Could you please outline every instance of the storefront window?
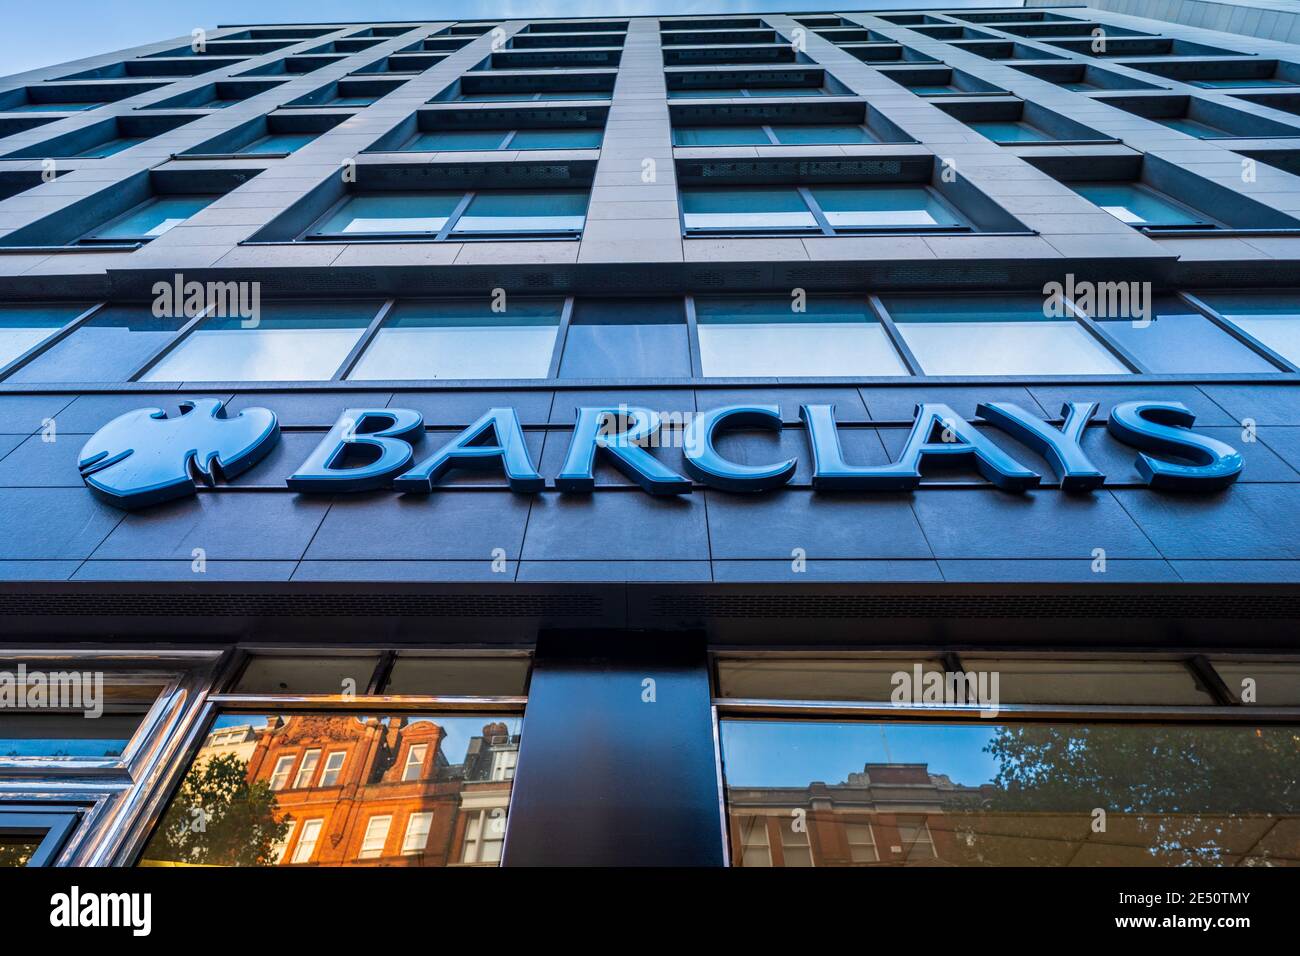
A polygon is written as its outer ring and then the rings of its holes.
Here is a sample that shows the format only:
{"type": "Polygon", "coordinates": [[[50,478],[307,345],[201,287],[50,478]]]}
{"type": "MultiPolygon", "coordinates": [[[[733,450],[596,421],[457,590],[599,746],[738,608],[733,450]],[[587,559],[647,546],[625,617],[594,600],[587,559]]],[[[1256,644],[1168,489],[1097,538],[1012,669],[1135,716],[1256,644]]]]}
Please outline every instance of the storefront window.
{"type": "Polygon", "coordinates": [[[1300,726],[1257,725],[983,721],[957,722],[725,719],[722,723],[722,749],[733,863],[744,866],[952,865],[971,866],[1255,866],[1300,865],[1300,794],[1295,785],[1300,762],[1300,726]]]}
{"type": "Polygon", "coordinates": [[[229,713],[217,718],[142,855],[141,866],[387,865],[436,866],[464,863],[493,864],[499,862],[512,783],[495,772],[502,753],[518,751],[522,721],[517,717],[496,715],[273,713],[229,713]],[[320,778],[313,786],[312,777],[322,753],[327,752],[320,778]]]}

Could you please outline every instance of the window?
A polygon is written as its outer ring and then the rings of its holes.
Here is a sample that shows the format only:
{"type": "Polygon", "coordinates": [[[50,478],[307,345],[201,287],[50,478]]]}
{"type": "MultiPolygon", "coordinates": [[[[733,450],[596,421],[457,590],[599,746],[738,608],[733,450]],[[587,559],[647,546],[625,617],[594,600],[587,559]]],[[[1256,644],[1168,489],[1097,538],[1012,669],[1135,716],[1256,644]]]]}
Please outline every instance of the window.
{"type": "Polygon", "coordinates": [[[163,195],[153,197],[135,208],[111,220],[80,239],[80,243],[113,243],[146,242],[168,232],[200,211],[217,199],[219,195],[163,195]]]}
{"type": "Polygon", "coordinates": [[[558,190],[552,191],[438,192],[411,193],[407,192],[359,194],[347,198],[340,207],[328,215],[306,238],[319,239],[402,237],[434,239],[480,237],[575,237],[582,232],[588,197],[586,190],[558,190]]]}
{"type": "Polygon", "coordinates": [[[1045,317],[1043,300],[1037,297],[982,298],[889,297],[884,302],[902,337],[926,375],[1123,374],[1130,370],[1073,318],[1045,317]]]}
{"type": "Polygon", "coordinates": [[[872,828],[869,823],[845,823],[844,832],[849,853],[849,862],[854,863],[876,863],[879,859],[872,828]]]}
{"type": "Polygon", "coordinates": [[[214,720],[142,854],[140,865],[267,866],[284,857],[286,845],[291,863],[319,865],[377,865],[397,854],[419,854],[418,866],[499,862],[506,830],[506,813],[513,785],[511,773],[492,769],[512,766],[496,755],[518,749],[522,721],[518,714],[434,714],[417,711],[384,712],[379,699],[372,699],[375,709],[363,713],[291,710],[221,714],[214,720]],[[195,832],[191,811],[197,794],[220,815],[221,825],[195,832]],[[313,760],[324,753],[319,784],[312,788],[301,770],[292,787],[286,786],[296,759],[313,760]],[[347,801],[321,789],[337,786],[348,753],[347,801]],[[213,792],[212,771],[218,780],[235,780],[240,784],[213,792]]]}
{"type": "Polygon", "coordinates": [[[206,319],[161,358],[141,377],[142,382],[219,381],[329,380],[358,341],[379,309],[380,302],[264,302],[257,317],[217,316],[206,319]]]}
{"type": "Polygon", "coordinates": [[[828,95],[828,91],[819,86],[764,86],[750,87],[684,87],[670,88],[668,92],[669,98],[704,98],[795,97],[828,95]]]}
{"type": "Polygon", "coordinates": [[[1215,228],[1218,224],[1195,210],[1144,184],[1138,183],[1090,182],[1076,182],[1067,184],[1079,194],[1123,222],[1136,227],[1154,229],[1215,228]]]}
{"type": "MultiPolygon", "coordinates": [[[[81,324],[71,333],[10,375],[6,381],[13,383],[87,383],[96,382],[119,383],[127,380],[143,362],[170,341],[187,320],[184,316],[158,318],[153,316],[149,305],[142,304],[129,306],[111,306],[99,309],[89,320],[81,324]]],[[[0,365],[5,360],[0,352],[0,365]]]]}
{"type": "Polygon", "coordinates": [[[512,150],[556,149],[581,149],[598,148],[602,140],[602,130],[598,128],[535,128],[537,129],[431,130],[419,133],[402,149],[416,151],[512,150]]]}
{"type": "Polygon", "coordinates": [[[391,695],[471,696],[520,697],[525,696],[530,665],[530,658],[501,656],[490,657],[420,656],[401,654],[394,664],[384,692],[391,695]]]}
{"type": "Polygon", "coordinates": [[[1227,333],[1193,308],[1174,297],[1159,297],[1151,305],[1151,313],[1140,317],[1130,315],[1096,317],[1104,330],[1153,373],[1274,372],[1278,369],[1265,358],[1227,333]]]}
{"type": "Polygon", "coordinates": [[[335,751],[327,755],[319,785],[323,787],[337,786],[346,755],[344,751],[335,751]]]}
{"type": "MultiPolygon", "coordinates": [[[[770,865],[771,853],[759,806],[807,807],[824,848],[840,844],[830,833],[842,826],[845,854],[825,863],[886,865],[1185,866],[1293,865],[1300,862],[1292,832],[1300,817],[1293,793],[1294,767],[1300,756],[1300,737],[1294,726],[1273,724],[1064,722],[852,720],[722,719],[721,734],[728,812],[737,838],[740,866],[770,865]],[[1099,833],[1090,823],[1094,806],[1108,807],[1106,828],[1099,833]],[[1241,780],[1251,780],[1251,801],[1239,800],[1241,780]],[[899,793],[906,793],[907,814],[895,811],[899,793]]],[[[782,850],[791,845],[802,863],[802,843],[782,832],[782,850]]]]}
{"type": "Polygon", "coordinates": [[[804,312],[795,311],[788,297],[752,298],[702,297],[695,299],[702,373],[708,377],[904,375],[908,373],[882,326],[861,301],[829,297],[808,299],[804,312]]]}
{"type": "Polygon", "coordinates": [[[972,120],[967,124],[974,130],[989,139],[1000,144],[1032,143],[1050,141],[1056,138],[1020,120],[972,120]]]}
{"type": "Polygon", "coordinates": [[[293,787],[296,789],[310,787],[315,770],[319,762],[321,751],[317,750],[309,750],[305,752],[294,780],[293,787]]]}
{"type": "Polygon", "coordinates": [[[498,864],[501,858],[504,839],[506,812],[504,807],[485,809],[471,813],[468,819],[465,834],[465,839],[461,862],[469,864],[498,864]]]}
{"type": "Polygon", "coordinates": [[[505,312],[494,311],[489,300],[402,301],[395,306],[349,375],[349,380],[398,380],[508,378],[545,378],[549,373],[563,307],[563,300],[510,298],[505,312]]]}
{"type": "Polygon", "coordinates": [[[1300,364],[1300,298],[1294,295],[1218,294],[1204,297],[1207,303],[1234,325],[1293,364],[1300,364]]]}
{"type": "Polygon", "coordinates": [[[683,378],[691,376],[691,363],[685,312],[681,298],[659,299],[638,297],[629,299],[576,299],[565,341],[559,372],[561,378],[683,378]]]}
{"type": "Polygon", "coordinates": [[[282,656],[275,654],[255,654],[248,660],[234,687],[235,693],[260,695],[264,694],[321,695],[353,694],[365,692],[380,658],[373,654],[361,654],[342,656],[282,656]]]}
{"type": "Polygon", "coordinates": [[[846,124],[792,125],[676,127],[673,131],[675,146],[688,146],[771,145],[872,144],[880,142],[879,138],[864,126],[846,124]]]}
{"type": "Polygon", "coordinates": [[[738,187],[689,187],[682,190],[683,219],[687,232],[735,232],[848,234],[896,231],[958,230],[967,228],[942,198],[929,186],[912,184],[892,185],[822,185],[805,188],[792,186],[738,187]]]}
{"type": "Polygon", "coordinates": [[[0,808],[0,869],[22,867],[41,867],[53,865],[59,852],[78,823],[80,815],[77,806],[49,805],[0,808]]]}
{"type": "Polygon", "coordinates": [[[288,828],[283,837],[274,841],[271,846],[269,861],[270,865],[279,865],[283,860],[286,853],[296,827],[296,821],[290,820],[288,823],[288,828]]]}
{"type": "Polygon", "coordinates": [[[302,864],[311,862],[323,823],[323,819],[313,819],[305,821],[302,831],[290,862],[296,864],[302,864]]]}
{"type": "Polygon", "coordinates": [[[320,134],[316,132],[283,132],[272,133],[255,140],[236,151],[242,155],[270,155],[291,153],[317,138],[320,134]]]}
{"type": "Polygon", "coordinates": [[[746,867],[769,867],[773,866],[766,819],[762,816],[746,816],[741,819],[739,827],[740,833],[740,865],[746,867]]]}
{"type": "Polygon", "coordinates": [[[293,755],[283,755],[278,758],[269,781],[269,788],[273,791],[283,790],[288,781],[295,759],[293,755]]]}
{"type": "Polygon", "coordinates": [[[497,750],[493,755],[491,778],[494,782],[514,780],[515,769],[517,765],[518,753],[517,748],[508,750],[497,750]]]}
{"type": "Polygon", "coordinates": [[[410,781],[419,780],[423,774],[423,767],[428,748],[426,744],[417,744],[410,747],[403,770],[402,781],[410,781]]]}
{"type": "Polygon", "coordinates": [[[780,825],[783,863],[784,867],[812,867],[813,863],[806,818],[802,818],[804,826],[796,826],[796,820],[802,819],[791,814],[782,819],[780,825]]]}
{"type": "Polygon", "coordinates": [[[371,859],[383,856],[384,847],[392,820],[391,815],[372,816],[367,825],[360,851],[358,855],[358,859],[371,859]]]}
{"type": "Polygon", "coordinates": [[[28,305],[0,305],[0,367],[4,366],[47,339],[89,308],[85,304],[78,305],[32,304],[28,305]]]}
{"type": "Polygon", "coordinates": [[[427,846],[432,820],[432,812],[417,812],[410,815],[403,840],[401,851],[404,855],[423,853],[427,846]]]}

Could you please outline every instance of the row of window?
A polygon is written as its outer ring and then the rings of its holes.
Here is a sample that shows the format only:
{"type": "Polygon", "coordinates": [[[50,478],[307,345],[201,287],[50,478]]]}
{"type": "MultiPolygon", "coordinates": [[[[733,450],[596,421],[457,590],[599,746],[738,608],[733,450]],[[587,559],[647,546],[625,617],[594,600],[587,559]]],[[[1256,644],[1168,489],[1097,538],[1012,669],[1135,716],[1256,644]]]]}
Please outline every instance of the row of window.
{"type": "MultiPolygon", "coordinates": [[[[712,674],[731,861],[738,866],[987,865],[1300,865],[1294,773],[1299,751],[1300,662],[1280,657],[1046,654],[760,654],[731,651],[714,657],[712,674]],[[1095,826],[1098,806],[1108,814],[1104,828],[1095,826]],[[1250,800],[1241,801],[1241,781],[1250,782],[1250,800]]],[[[182,766],[154,768],[173,790],[160,820],[136,820],[137,864],[147,866],[490,865],[500,863],[526,720],[527,655],[404,652],[356,657],[255,655],[229,689],[203,684],[216,708],[182,766]],[[356,712],[334,678],[366,671],[375,665],[363,697],[376,711],[356,712]],[[434,680],[393,690],[380,675],[409,663],[434,680]],[[451,687],[483,711],[452,713],[438,691],[451,687]],[[410,711],[386,710],[378,693],[410,695],[410,711]],[[195,807],[204,808],[206,826],[193,826],[195,807]]],[[[86,664],[103,678],[110,715],[86,721],[73,708],[9,709],[0,715],[0,779],[62,783],[57,805],[0,806],[0,867],[50,863],[101,793],[83,797],[69,782],[93,764],[103,773],[123,771],[157,728],[174,679],[129,662],[86,664]]],[[[40,681],[40,662],[30,661],[22,679],[40,681]]],[[[575,759],[586,741],[574,726],[575,759]]]]}
{"type": "Polygon", "coordinates": [[[1300,367],[1300,295],[1212,293],[1197,297],[1162,296],[1144,303],[1138,290],[1116,288],[1107,300],[1079,305],[1037,296],[886,295],[882,298],[772,296],[608,299],[527,298],[373,301],[267,301],[249,316],[156,317],[148,305],[0,305],[0,369],[7,384],[111,383],[118,382],[408,381],[494,379],[829,377],[901,376],[1270,373],[1300,367]]]}

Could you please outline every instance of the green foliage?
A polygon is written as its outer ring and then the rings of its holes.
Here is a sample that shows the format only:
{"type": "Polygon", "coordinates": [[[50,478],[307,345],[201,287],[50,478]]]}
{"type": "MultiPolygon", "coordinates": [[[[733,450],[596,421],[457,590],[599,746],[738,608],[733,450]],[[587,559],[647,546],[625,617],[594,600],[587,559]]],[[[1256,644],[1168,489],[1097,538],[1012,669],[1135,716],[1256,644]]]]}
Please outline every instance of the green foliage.
{"type": "Polygon", "coordinates": [[[246,774],[247,763],[233,754],[223,754],[191,767],[146,852],[144,860],[220,866],[263,866],[272,863],[272,846],[288,834],[290,820],[276,822],[274,814],[277,807],[276,796],[265,781],[248,782],[246,774]]]}

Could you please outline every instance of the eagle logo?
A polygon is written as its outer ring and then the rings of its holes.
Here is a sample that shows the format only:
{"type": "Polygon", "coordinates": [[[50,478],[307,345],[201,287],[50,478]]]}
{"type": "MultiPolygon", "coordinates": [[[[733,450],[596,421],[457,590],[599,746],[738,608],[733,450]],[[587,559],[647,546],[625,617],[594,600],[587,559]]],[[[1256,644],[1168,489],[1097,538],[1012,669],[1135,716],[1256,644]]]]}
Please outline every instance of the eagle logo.
{"type": "Polygon", "coordinates": [[[211,485],[220,477],[229,479],[247,470],[265,457],[280,436],[276,414],[265,408],[249,407],[228,419],[221,400],[207,398],[180,402],[180,416],[170,417],[160,408],[141,408],[121,415],[100,428],[82,448],[77,465],[86,484],[95,495],[122,509],[136,509],[196,493],[196,479],[211,485]]]}

